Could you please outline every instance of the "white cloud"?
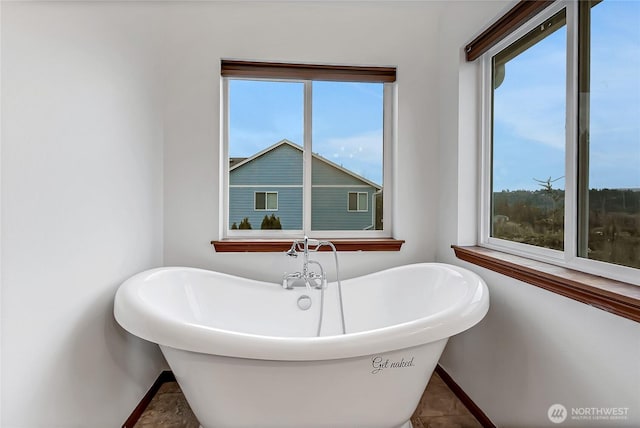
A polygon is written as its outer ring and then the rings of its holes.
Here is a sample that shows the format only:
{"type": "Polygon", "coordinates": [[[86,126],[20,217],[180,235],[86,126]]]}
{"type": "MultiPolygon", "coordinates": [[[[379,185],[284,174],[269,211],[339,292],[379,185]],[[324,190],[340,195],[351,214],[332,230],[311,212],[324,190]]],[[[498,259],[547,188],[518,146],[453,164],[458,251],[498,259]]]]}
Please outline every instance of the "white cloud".
{"type": "Polygon", "coordinates": [[[541,144],[563,150],[565,146],[565,87],[550,86],[523,88],[496,95],[495,104],[495,127],[500,127],[517,139],[541,144]]]}

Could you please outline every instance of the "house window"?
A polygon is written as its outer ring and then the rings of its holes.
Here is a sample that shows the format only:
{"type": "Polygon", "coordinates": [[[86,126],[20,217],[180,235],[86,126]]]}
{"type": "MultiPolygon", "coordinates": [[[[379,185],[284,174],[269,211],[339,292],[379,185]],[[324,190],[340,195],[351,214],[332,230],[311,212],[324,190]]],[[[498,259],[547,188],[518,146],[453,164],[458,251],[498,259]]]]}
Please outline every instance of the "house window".
{"type": "Polygon", "coordinates": [[[254,209],[258,211],[278,211],[278,192],[255,192],[254,195],[255,204],[254,205],[254,209]]]}
{"type": "Polygon", "coordinates": [[[640,33],[636,28],[640,18],[640,3],[605,1],[556,2],[485,53],[483,57],[484,90],[483,187],[481,214],[481,244],[630,282],[638,282],[640,263],[640,111],[640,33]]]}
{"type": "Polygon", "coordinates": [[[348,192],[348,212],[368,212],[368,192],[348,192]]]}
{"type": "Polygon", "coordinates": [[[270,63],[223,60],[221,64],[223,95],[223,189],[227,237],[252,235],[282,237],[306,235],[328,237],[390,237],[391,166],[392,104],[396,68],[270,63]],[[245,219],[252,224],[260,224],[265,214],[258,211],[277,210],[281,229],[275,230],[238,230],[232,226],[245,219]],[[348,211],[344,209],[344,194],[353,195],[348,197],[348,211]],[[373,197],[374,203],[369,209],[369,194],[373,197]]]}

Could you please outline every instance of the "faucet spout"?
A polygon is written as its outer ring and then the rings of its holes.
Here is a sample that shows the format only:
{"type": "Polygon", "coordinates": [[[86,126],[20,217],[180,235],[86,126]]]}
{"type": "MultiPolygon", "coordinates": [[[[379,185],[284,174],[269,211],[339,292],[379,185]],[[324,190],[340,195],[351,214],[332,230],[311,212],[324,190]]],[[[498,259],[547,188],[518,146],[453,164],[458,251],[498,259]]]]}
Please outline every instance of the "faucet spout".
{"type": "Polygon", "coordinates": [[[305,235],[302,240],[294,240],[290,248],[285,254],[292,257],[297,257],[298,253],[302,251],[303,257],[303,261],[302,272],[288,273],[283,274],[282,287],[286,289],[291,289],[296,286],[296,280],[301,279],[311,292],[311,287],[319,289],[326,287],[326,275],[322,266],[319,262],[309,259],[309,251],[317,251],[320,245],[320,241],[311,240],[305,235]],[[309,264],[317,266],[320,272],[309,271],[309,264]],[[310,241],[312,241],[311,246],[310,250],[310,241]]]}
{"type": "Polygon", "coordinates": [[[336,277],[339,301],[339,306],[342,329],[342,333],[346,335],[346,330],[339,269],[338,260],[338,253],[334,244],[330,241],[311,240],[305,235],[302,240],[294,240],[289,250],[284,253],[295,258],[299,252],[303,252],[303,265],[302,272],[285,273],[282,280],[282,288],[290,290],[296,287],[306,287],[310,294],[312,287],[320,290],[321,295],[320,302],[320,318],[317,333],[319,337],[322,324],[322,306],[324,299],[324,291],[327,287],[327,276],[321,264],[315,260],[309,260],[309,251],[314,252],[319,251],[320,247],[327,246],[331,248],[335,259],[336,277]],[[317,266],[317,269],[309,269],[309,264],[317,266]]]}

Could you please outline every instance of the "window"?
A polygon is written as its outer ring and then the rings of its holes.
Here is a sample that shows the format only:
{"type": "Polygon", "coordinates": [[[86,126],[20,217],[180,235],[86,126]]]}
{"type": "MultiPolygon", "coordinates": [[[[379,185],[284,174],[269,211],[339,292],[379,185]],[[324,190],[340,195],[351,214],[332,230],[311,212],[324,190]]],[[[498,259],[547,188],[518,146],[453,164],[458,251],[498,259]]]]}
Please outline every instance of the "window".
{"type": "Polygon", "coordinates": [[[564,183],[566,87],[566,51],[567,39],[565,10],[563,9],[492,57],[492,112],[491,215],[490,237],[559,250],[564,249],[564,183]]]}
{"type": "Polygon", "coordinates": [[[579,96],[578,145],[578,257],[640,268],[640,58],[640,3],[634,2],[599,1],[580,2],[578,32],[582,41],[579,48],[578,89],[579,96]]]}
{"type": "Polygon", "coordinates": [[[254,192],[255,198],[254,210],[259,210],[278,211],[278,192],[254,192]]]}
{"type": "Polygon", "coordinates": [[[223,155],[224,237],[245,236],[288,237],[302,235],[329,237],[390,237],[391,188],[391,124],[395,69],[386,67],[364,67],[269,63],[223,60],[221,64],[223,95],[223,155]],[[264,221],[264,211],[277,211],[278,231],[234,226],[241,222],[256,225],[264,221]]]}
{"type": "Polygon", "coordinates": [[[364,192],[348,192],[348,211],[353,212],[368,212],[368,193],[364,192]]]}
{"type": "Polygon", "coordinates": [[[640,3],[605,1],[556,2],[483,54],[484,91],[483,180],[480,241],[483,245],[638,284],[640,263],[640,108],[640,32],[636,23],[640,21],[640,3]]]}

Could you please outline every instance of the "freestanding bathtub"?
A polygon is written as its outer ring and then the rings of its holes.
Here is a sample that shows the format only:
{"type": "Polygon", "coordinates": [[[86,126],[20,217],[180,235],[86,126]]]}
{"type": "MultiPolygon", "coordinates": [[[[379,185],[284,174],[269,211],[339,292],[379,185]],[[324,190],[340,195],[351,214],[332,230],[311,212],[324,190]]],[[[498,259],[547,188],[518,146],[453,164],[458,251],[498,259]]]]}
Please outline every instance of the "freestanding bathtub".
{"type": "Polygon", "coordinates": [[[322,428],[411,428],[410,419],[449,337],[470,328],[483,318],[489,307],[488,289],[482,279],[468,270],[446,264],[424,263],[398,267],[342,281],[342,289],[346,334],[342,334],[336,282],[329,284],[324,295],[321,335],[316,337],[320,313],[320,291],[301,288],[286,290],[282,286],[194,268],[174,267],[154,269],[137,274],[123,283],[116,294],[114,312],[118,323],[131,333],[159,345],[200,424],[206,428],[322,428]],[[298,299],[310,297],[311,308],[300,310],[298,299]]]}

